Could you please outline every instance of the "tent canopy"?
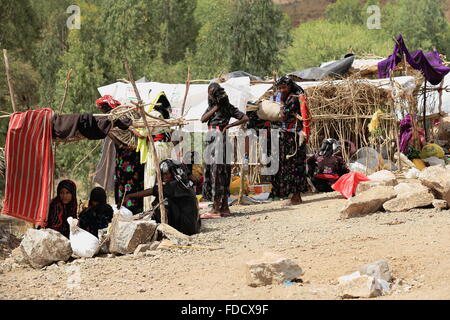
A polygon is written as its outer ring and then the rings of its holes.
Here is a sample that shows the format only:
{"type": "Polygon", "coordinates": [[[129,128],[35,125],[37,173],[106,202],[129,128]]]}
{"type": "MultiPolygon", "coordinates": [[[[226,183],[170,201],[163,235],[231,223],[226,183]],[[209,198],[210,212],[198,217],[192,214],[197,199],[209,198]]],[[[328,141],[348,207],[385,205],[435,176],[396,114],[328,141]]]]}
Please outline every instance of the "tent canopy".
{"type": "MultiPolygon", "coordinates": [[[[238,78],[232,78],[220,85],[225,89],[231,103],[243,112],[246,112],[247,101],[256,101],[266,93],[272,86],[272,84],[262,84],[250,85],[250,77],[242,77],[238,78]]],[[[177,118],[181,117],[181,111],[186,88],[186,84],[170,84],[154,82],[136,83],[136,84],[144,103],[148,103],[153,102],[160,93],[164,92],[170,103],[172,108],[172,112],[171,116],[177,118]]],[[[208,103],[207,84],[194,84],[190,85],[185,107],[184,119],[197,119],[196,121],[192,121],[183,129],[190,132],[207,132],[207,125],[200,122],[201,117],[208,107],[208,103]]],[[[132,85],[119,82],[97,88],[101,95],[108,94],[112,96],[123,104],[130,104],[130,101],[137,101],[132,85]]],[[[407,94],[411,94],[416,85],[415,78],[409,76],[393,78],[396,82],[407,94]]],[[[365,82],[383,89],[391,90],[390,79],[377,79],[373,80],[361,79],[365,82]]],[[[314,81],[297,83],[305,89],[323,84],[326,82],[314,81]]],[[[450,94],[446,94],[446,99],[446,109],[450,104],[450,94]]],[[[339,84],[343,80],[335,80],[333,83],[339,84]]],[[[231,131],[238,130],[238,128],[232,128],[231,131]]]]}

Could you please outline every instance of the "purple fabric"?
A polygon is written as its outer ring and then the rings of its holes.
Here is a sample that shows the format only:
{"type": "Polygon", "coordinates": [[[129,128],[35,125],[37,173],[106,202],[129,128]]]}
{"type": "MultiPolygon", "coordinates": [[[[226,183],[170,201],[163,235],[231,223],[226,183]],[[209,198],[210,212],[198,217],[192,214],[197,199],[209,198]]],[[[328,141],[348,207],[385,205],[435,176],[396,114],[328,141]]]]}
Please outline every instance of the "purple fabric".
{"type": "Polygon", "coordinates": [[[428,82],[429,82],[433,85],[438,85],[446,75],[450,72],[450,68],[443,65],[440,57],[438,51],[433,51],[425,53],[421,50],[417,50],[410,54],[404,42],[402,35],[400,35],[397,39],[398,44],[395,45],[393,53],[389,58],[378,63],[378,74],[380,79],[389,77],[389,72],[394,69],[401,62],[403,54],[405,54],[406,60],[415,70],[420,70],[428,82]]]}
{"type": "Polygon", "coordinates": [[[409,142],[412,137],[412,118],[410,114],[408,114],[400,123],[400,137],[399,135],[400,143],[400,152],[404,153],[407,152],[409,142]]]}

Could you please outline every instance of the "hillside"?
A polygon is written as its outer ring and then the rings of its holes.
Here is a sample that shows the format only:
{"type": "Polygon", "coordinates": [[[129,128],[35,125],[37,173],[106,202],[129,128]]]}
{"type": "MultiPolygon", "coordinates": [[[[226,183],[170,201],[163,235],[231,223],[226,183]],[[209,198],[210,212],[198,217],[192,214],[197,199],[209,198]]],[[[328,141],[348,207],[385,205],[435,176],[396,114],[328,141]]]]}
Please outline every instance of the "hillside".
{"type": "MultiPolygon", "coordinates": [[[[302,22],[314,20],[322,18],[325,16],[325,10],[328,5],[335,2],[337,0],[273,0],[275,4],[279,4],[284,12],[288,14],[291,18],[294,26],[298,26],[302,22]]],[[[450,19],[450,0],[446,0],[447,9],[446,11],[447,19],[450,19]]],[[[381,2],[391,2],[394,0],[387,0],[381,2]]]]}

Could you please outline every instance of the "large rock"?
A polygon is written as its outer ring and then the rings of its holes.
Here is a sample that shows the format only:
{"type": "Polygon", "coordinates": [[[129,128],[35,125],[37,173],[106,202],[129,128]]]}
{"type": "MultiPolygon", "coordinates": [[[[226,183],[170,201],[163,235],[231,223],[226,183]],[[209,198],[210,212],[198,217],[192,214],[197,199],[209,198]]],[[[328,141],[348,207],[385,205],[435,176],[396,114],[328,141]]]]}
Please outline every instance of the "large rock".
{"type": "Polygon", "coordinates": [[[191,242],[191,237],[184,234],[167,224],[162,223],[158,226],[157,230],[162,233],[163,236],[170,240],[171,240],[172,244],[179,245],[189,245],[191,242]]]}
{"type": "Polygon", "coordinates": [[[435,199],[433,195],[428,188],[420,184],[414,183],[409,184],[407,183],[401,183],[394,188],[397,193],[397,197],[391,200],[384,203],[383,207],[386,211],[397,212],[406,211],[415,208],[425,207],[431,205],[435,199]]]}
{"type": "Polygon", "coordinates": [[[41,230],[29,229],[26,233],[20,245],[23,255],[28,263],[34,268],[41,268],[58,261],[66,261],[72,256],[72,250],[69,239],[68,239],[60,233],[51,229],[43,229],[41,230]]]}
{"type": "Polygon", "coordinates": [[[398,195],[414,192],[421,193],[425,193],[430,192],[430,189],[423,185],[418,181],[416,182],[401,183],[394,187],[394,189],[398,195]]]}
{"type": "Polygon", "coordinates": [[[303,273],[302,269],[295,261],[269,253],[266,253],[262,259],[246,263],[246,275],[247,285],[254,287],[256,287],[274,284],[281,284],[286,281],[291,281],[300,277],[303,273]]]}
{"type": "Polygon", "coordinates": [[[155,221],[141,220],[133,220],[122,218],[118,215],[114,215],[110,236],[109,252],[116,254],[128,254],[133,253],[140,244],[150,243],[157,228],[157,224],[155,221]]]}
{"type": "Polygon", "coordinates": [[[383,288],[380,282],[376,279],[372,277],[365,275],[360,275],[358,271],[357,273],[348,276],[340,277],[338,280],[339,283],[338,288],[339,296],[343,298],[371,298],[383,295],[383,288]]]}
{"type": "Polygon", "coordinates": [[[382,170],[368,176],[368,178],[372,181],[378,182],[385,186],[396,186],[398,183],[395,175],[390,171],[386,170],[382,170]]]}
{"type": "Polygon", "coordinates": [[[384,186],[384,183],[380,181],[363,181],[359,183],[356,189],[355,194],[358,195],[362,193],[375,187],[384,186]]]}
{"type": "Polygon", "coordinates": [[[365,275],[378,279],[384,280],[388,282],[392,280],[392,277],[389,269],[389,265],[387,261],[383,259],[381,259],[366,265],[362,266],[359,271],[361,275],[365,275]]]}
{"type": "Polygon", "coordinates": [[[421,183],[431,189],[437,198],[450,202],[450,171],[445,166],[439,165],[441,166],[435,166],[429,167],[423,170],[419,175],[419,179],[421,183]]]}
{"type": "Polygon", "coordinates": [[[384,203],[396,197],[396,193],[393,187],[378,186],[364,192],[354,197],[347,200],[344,207],[341,211],[341,218],[344,219],[360,216],[366,214],[373,213],[379,211],[382,207],[384,203]]]}

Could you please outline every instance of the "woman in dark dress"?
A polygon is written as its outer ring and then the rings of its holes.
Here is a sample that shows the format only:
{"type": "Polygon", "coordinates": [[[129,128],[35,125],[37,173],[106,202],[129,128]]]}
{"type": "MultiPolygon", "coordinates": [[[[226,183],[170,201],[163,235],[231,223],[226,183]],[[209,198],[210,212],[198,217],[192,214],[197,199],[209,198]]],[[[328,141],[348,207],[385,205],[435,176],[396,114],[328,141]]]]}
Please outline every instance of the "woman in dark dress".
{"type": "Polygon", "coordinates": [[[301,104],[305,98],[305,94],[302,88],[299,86],[288,77],[284,76],[277,81],[277,86],[281,93],[281,115],[282,119],[281,123],[279,139],[279,170],[272,180],[273,187],[271,196],[275,198],[287,198],[292,194],[290,204],[294,205],[302,203],[301,193],[307,191],[306,167],[305,165],[306,155],[306,137],[303,131],[303,123],[301,116],[301,104]]]}
{"type": "Polygon", "coordinates": [[[89,203],[88,208],[84,210],[80,214],[79,223],[79,227],[84,230],[88,231],[96,237],[98,237],[98,230],[102,229],[107,228],[112,219],[113,215],[113,210],[111,206],[107,204],[107,197],[106,193],[104,189],[100,187],[96,187],[91,191],[89,203]]]}
{"type": "Polygon", "coordinates": [[[318,152],[307,159],[308,168],[308,172],[311,178],[312,183],[318,192],[332,192],[334,191],[331,186],[343,175],[349,172],[344,160],[339,154],[341,149],[339,142],[334,139],[325,139],[322,144],[321,148],[318,152]]]}
{"type": "Polygon", "coordinates": [[[74,182],[70,180],[63,180],[58,184],[57,189],[57,195],[51,202],[49,208],[49,212],[46,227],[55,230],[59,232],[66,237],[69,238],[70,234],[70,228],[68,223],[67,218],[71,217],[75,219],[77,218],[77,211],[78,207],[76,193],[76,186],[74,182]]]}
{"type": "Polygon", "coordinates": [[[229,188],[231,177],[231,165],[226,158],[226,132],[229,128],[243,124],[249,120],[248,116],[231,104],[225,91],[218,83],[211,83],[208,88],[208,107],[201,119],[202,123],[207,122],[210,133],[215,130],[218,134],[210,136],[206,143],[206,147],[214,143],[216,138],[220,138],[221,133],[223,136],[222,155],[219,155],[220,159],[215,157],[214,152],[208,155],[212,163],[206,165],[204,173],[205,180],[203,187],[203,198],[213,201],[213,207],[210,212],[201,216],[201,218],[209,219],[229,215],[230,211],[228,206],[229,188]],[[231,118],[238,119],[235,123],[229,124],[231,118]]]}

